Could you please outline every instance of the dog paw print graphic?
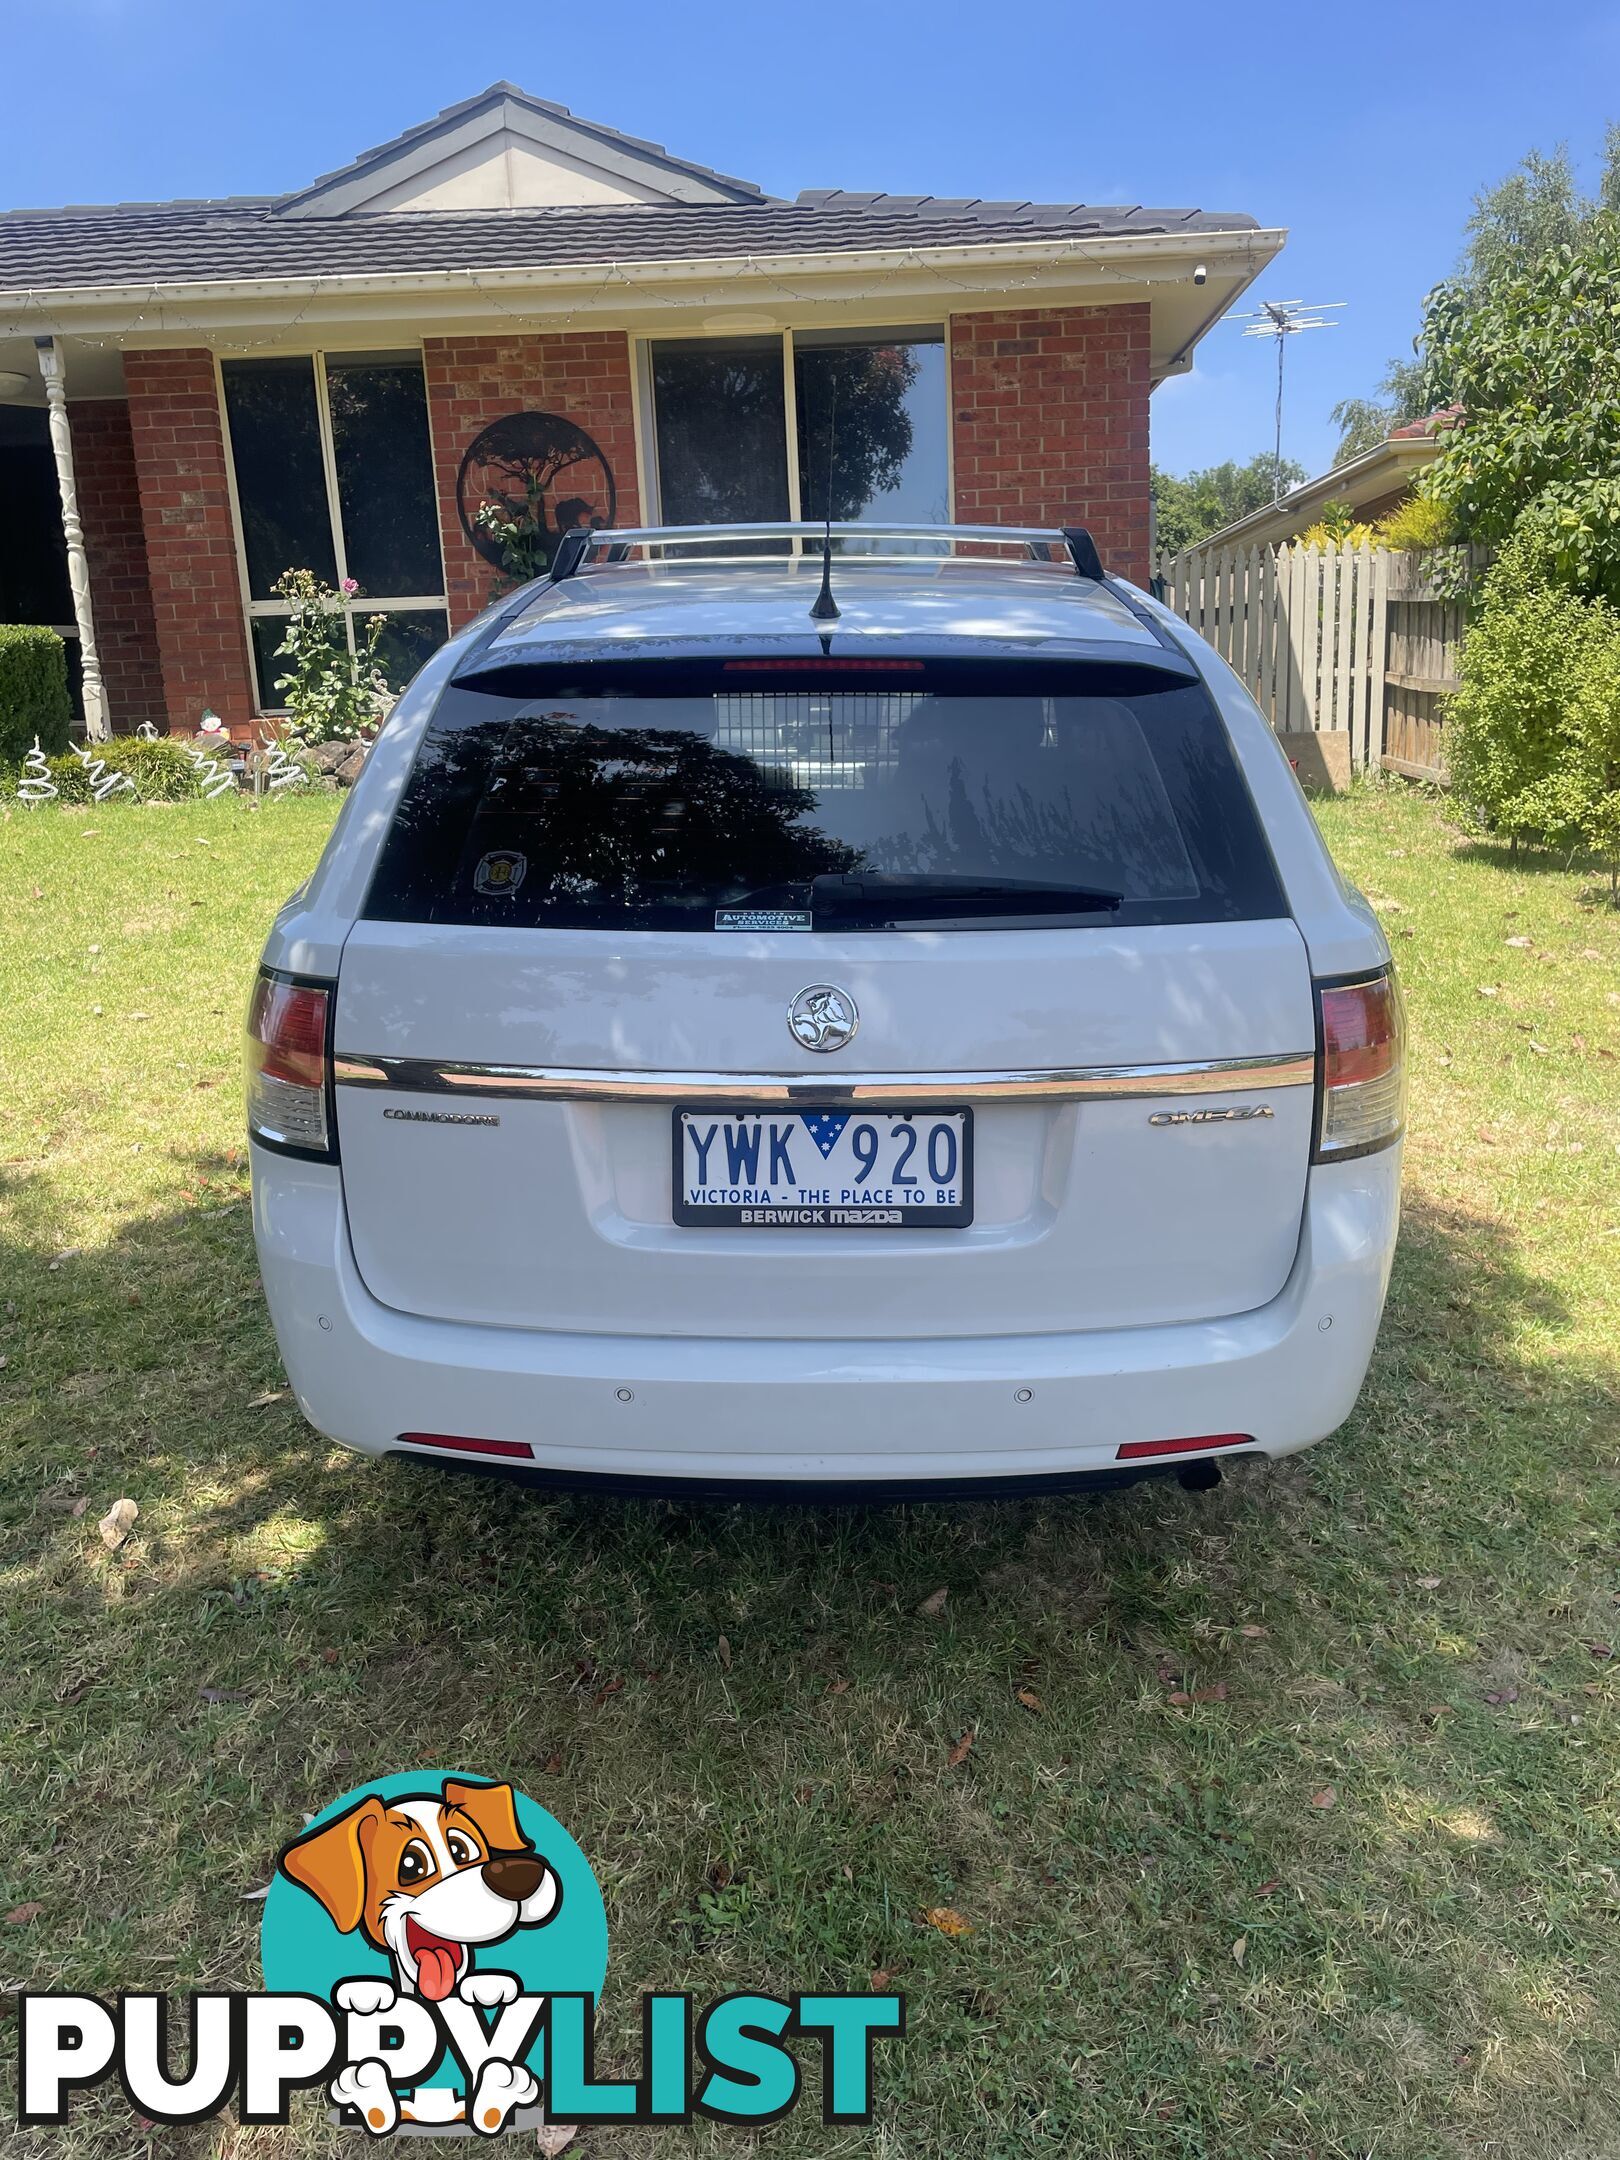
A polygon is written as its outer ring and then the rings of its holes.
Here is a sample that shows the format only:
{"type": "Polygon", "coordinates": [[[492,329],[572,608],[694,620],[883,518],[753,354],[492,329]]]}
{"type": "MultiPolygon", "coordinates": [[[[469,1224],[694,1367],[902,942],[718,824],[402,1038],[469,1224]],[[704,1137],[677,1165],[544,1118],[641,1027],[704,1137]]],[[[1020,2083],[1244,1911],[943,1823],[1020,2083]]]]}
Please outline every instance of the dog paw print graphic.
{"type": "Polygon", "coordinates": [[[607,1925],[601,1895],[585,1855],[553,1815],[510,1785],[449,1772],[389,1776],[343,1796],[318,1815],[282,1851],[264,1909],[261,1943],[266,1988],[325,2000],[343,2021],[345,2059],[327,2084],[338,2118],[382,2137],[406,2127],[467,2129],[487,2135],[540,2122],[545,1998],[554,1993],[599,1995],[607,1964],[607,1925]]]}

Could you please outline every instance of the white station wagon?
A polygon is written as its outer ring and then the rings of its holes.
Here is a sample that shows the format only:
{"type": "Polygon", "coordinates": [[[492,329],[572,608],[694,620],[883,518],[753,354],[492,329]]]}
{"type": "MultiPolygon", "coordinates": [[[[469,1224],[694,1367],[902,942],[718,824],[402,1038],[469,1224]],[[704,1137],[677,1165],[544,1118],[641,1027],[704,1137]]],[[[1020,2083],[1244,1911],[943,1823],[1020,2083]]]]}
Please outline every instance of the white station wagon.
{"type": "Polygon", "coordinates": [[[1105,574],[1084,531],[859,527],[810,527],[679,528],[569,536],[548,577],[503,601],[431,659],[387,723],[312,878],[275,922],[250,1008],[248,1085],[257,1248],[287,1372],[313,1425],[361,1451],[627,1490],[946,1495],[1127,1482],[1159,1469],[1210,1486],[1229,1456],[1282,1456],[1334,1431],[1354,1405],[1376,1337],[1397,1230],[1404,1087],[1401,1007],[1378,921],[1335,870],[1276,738],[1227,665],[1152,598],[1105,574]]]}

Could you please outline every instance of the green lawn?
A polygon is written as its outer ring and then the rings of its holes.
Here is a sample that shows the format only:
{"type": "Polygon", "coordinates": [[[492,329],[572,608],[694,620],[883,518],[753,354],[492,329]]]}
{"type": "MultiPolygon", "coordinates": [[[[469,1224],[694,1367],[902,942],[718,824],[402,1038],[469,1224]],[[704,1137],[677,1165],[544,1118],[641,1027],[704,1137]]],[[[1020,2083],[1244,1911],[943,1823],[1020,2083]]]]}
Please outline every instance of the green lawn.
{"type": "MultiPolygon", "coordinates": [[[[614,1932],[599,2065],[623,2061],[642,1988],[858,1987],[883,1972],[910,1998],[910,2038],[880,2050],[877,2129],[824,2131],[808,2106],[756,2141],[776,2154],[1187,2156],[1590,2156],[1620,2151],[1617,1458],[1620,1417],[1620,926],[1597,877],[1473,846],[1428,799],[1392,788],[1329,804],[1322,818],[1345,869],[1379,902],[1403,970],[1415,1042],[1407,1217],[1389,1315],[1363,1405],[1339,1437],[1277,1469],[1243,1468],[1209,1497],[1154,1484],[1103,1499],[814,1515],[560,1499],[354,1459],[315,1438],[287,1398],[256,1281],[243,1160],[237,1030],[264,925],[319,852],[330,801],[12,814],[0,823],[0,1617],[6,1656],[0,1834],[0,1986],[181,1989],[256,1982],[257,1887],[303,1813],[369,1776],[421,1764],[512,1776],[564,1819],[597,1865],[614,1932]],[[95,1525],[122,1495],[141,1509],[130,1541],[109,1554],[95,1525]],[[943,1906],[972,1928],[952,1940],[920,1917],[943,1906]]],[[[140,2136],[122,2099],[94,2099],[65,2131],[4,2134],[16,2156],[323,2153],[340,2142],[310,2100],[287,2132],[215,2126],[140,2136]]],[[[704,2126],[584,2137],[604,2157],[753,2149],[753,2138],[704,2126]]]]}

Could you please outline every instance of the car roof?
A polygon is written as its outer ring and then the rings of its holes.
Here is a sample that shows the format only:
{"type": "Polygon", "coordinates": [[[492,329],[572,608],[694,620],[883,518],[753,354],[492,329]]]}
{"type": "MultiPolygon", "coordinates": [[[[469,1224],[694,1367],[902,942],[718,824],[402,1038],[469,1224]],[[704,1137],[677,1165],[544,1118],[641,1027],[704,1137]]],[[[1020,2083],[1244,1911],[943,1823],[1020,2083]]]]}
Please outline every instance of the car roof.
{"type": "Polygon", "coordinates": [[[1116,586],[1077,576],[1070,566],[951,557],[834,556],[830,583],[839,611],[836,622],[814,622],[809,612],[823,576],[819,553],[802,556],[590,565],[557,583],[543,582],[480,648],[470,672],[480,674],[522,663],[632,657],[635,646],[653,644],[660,653],[729,649],[850,653],[872,640],[903,641],[912,651],[1021,653],[1055,658],[1108,656],[1188,674],[1195,672],[1116,586]]]}

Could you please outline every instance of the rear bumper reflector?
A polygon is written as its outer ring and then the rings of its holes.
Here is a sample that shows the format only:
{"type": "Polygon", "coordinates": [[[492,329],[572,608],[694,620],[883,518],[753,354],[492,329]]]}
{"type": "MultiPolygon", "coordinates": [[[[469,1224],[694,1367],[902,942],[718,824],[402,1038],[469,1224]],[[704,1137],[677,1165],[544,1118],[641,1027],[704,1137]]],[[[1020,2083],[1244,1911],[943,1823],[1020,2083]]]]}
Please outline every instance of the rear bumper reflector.
{"type": "Polygon", "coordinates": [[[416,1432],[403,1432],[396,1436],[399,1444],[430,1450],[530,1461],[535,1458],[532,1443],[506,1440],[491,1440],[453,1435],[416,1432]]]}
{"type": "Polygon", "coordinates": [[[1253,1436],[1246,1434],[1222,1434],[1120,1444],[1116,1451],[1116,1461],[1199,1453],[1214,1449],[1254,1445],[1253,1436]]]}

